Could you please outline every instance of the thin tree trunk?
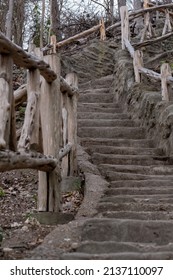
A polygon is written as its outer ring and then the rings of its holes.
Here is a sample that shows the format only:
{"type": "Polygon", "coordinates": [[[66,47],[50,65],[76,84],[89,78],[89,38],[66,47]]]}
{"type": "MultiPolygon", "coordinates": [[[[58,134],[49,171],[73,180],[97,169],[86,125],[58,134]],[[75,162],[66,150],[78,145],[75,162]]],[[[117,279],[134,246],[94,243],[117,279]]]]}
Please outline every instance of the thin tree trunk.
{"type": "Polygon", "coordinates": [[[57,39],[57,41],[60,41],[61,40],[60,23],[60,9],[59,4],[57,0],[51,0],[50,2],[51,18],[51,25],[50,36],[55,35],[57,39]]]}
{"type": "Polygon", "coordinates": [[[110,23],[113,24],[114,20],[114,0],[110,0],[110,23]]]}
{"type": "MultiPolygon", "coordinates": [[[[135,23],[135,28],[134,32],[137,34],[139,34],[143,27],[143,19],[144,18],[140,17],[135,20],[136,24],[135,23]]],[[[133,0],[133,4],[135,12],[136,10],[140,10],[142,7],[142,2],[139,0],[133,0]]]]}
{"type": "Polygon", "coordinates": [[[126,6],[126,0],[118,0],[118,7],[119,17],[120,19],[120,9],[122,6],[126,6]]]}
{"type": "Polygon", "coordinates": [[[13,16],[14,0],[9,0],[9,8],[6,19],[6,35],[10,40],[12,36],[12,26],[13,16]]]}
{"type": "Polygon", "coordinates": [[[43,48],[43,44],[44,30],[44,24],[45,10],[45,0],[42,0],[42,14],[41,18],[40,31],[40,48],[43,48]]]}

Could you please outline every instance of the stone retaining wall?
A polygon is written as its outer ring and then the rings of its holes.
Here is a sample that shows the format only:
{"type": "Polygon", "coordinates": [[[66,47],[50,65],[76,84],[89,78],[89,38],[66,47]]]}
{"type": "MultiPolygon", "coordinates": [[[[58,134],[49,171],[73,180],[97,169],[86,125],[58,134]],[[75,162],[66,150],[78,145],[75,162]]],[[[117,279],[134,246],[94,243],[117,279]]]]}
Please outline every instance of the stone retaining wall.
{"type": "Polygon", "coordinates": [[[141,126],[145,126],[146,128],[147,137],[155,139],[157,147],[162,148],[164,152],[168,155],[172,154],[173,150],[173,102],[162,101],[161,96],[161,86],[159,82],[152,81],[147,78],[142,77],[142,83],[137,85],[134,81],[134,76],[132,60],[126,51],[120,51],[115,54],[117,63],[116,62],[114,73],[115,78],[112,86],[115,97],[115,102],[120,102],[130,115],[133,120],[138,120],[141,126]]]}

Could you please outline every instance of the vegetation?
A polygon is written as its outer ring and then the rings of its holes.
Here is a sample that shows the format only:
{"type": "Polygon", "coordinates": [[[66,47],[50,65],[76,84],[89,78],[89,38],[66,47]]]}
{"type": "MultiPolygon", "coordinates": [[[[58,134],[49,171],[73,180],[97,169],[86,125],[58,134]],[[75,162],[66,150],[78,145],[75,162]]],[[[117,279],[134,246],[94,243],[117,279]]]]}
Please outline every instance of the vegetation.
{"type": "MultiPolygon", "coordinates": [[[[97,24],[102,17],[104,17],[107,26],[112,24],[118,20],[120,7],[126,4],[130,10],[142,8],[141,7],[143,1],[137,0],[76,0],[72,1],[68,0],[25,0],[2,0],[0,3],[0,31],[7,33],[7,26],[11,34],[14,42],[20,46],[27,47],[29,41],[34,41],[38,47],[39,44],[42,47],[48,43],[50,34],[55,34],[58,41],[62,39],[70,37],[97,24]],[[12,18],[11,29],[10,28],[10,18],[12,18]]],[[[161,4],[171,3],[171,0],[158,0],[149,2],[161,4]]]]}
{"type": "Polygon", "coordinates": [[[5,192],[1,186],[0,188],[0,198],[4,196],[5,196],[5,192]]]}

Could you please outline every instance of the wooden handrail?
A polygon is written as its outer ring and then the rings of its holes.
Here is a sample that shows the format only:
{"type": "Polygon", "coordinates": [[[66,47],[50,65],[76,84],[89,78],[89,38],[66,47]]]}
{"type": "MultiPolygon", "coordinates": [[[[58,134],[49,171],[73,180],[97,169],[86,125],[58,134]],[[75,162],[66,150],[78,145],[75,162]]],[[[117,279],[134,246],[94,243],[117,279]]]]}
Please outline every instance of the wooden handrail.
{"type": "MultiPolygon", "coordinates": [[[[159,10],[163,12],[163,10],[165,10],[171,8],[173,9],[173,2],[172,4],[168,4],[157,6],[151,7],[146,9],[142,9],[129,13],[129,21],[135,20],[134,19],[139,17],[148,12],[159,11],[159,10]]],[[[114,24],[106,28],[106,31],[109,31],[113,29],[121,26],[121,21],[119,21],[114,24]]],[[[171,17],[173,14],[171,13],[170,13],[171,17]]]]}
{"type": "Polygon", "coordinates": [[[50,68],[49,64],[44,61],[39,59],[35,56],[25,51],[20,47],[12,42],[1,32],[0,33],[0,53],[10,55],[13,59],[14,63],[18,66],[23,67],[28,69],[32,69],[35,68],[40,70],[40,74],[45,78],[47,82],[53,82],[57,77],[56,73],[50,68]]]}
{"type": "Polygon", "coordinates": [[[8,151],[10,150],[6,150],[4,151],[0,151],[0,172],[8,171],[16,169],[26,169],[30,168],[43,171],[49,172],[53,170],[57,167],[58,160],[55,158],[50,156],[46,156],[39,153],[33,153],[35,152],[27,153],[23,152],[23,153],[8,151]]]}

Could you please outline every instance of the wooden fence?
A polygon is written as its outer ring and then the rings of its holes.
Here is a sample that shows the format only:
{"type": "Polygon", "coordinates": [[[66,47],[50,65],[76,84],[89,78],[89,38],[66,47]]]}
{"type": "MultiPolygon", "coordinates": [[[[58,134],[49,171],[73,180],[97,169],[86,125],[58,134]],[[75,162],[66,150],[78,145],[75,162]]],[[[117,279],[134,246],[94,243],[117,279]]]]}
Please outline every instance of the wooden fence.
{"type": "Polygon", "coordinates": [[[62,176],[74,175],[77,174],[77,160],[76,156],[77,144],[77,101],[79,93],[78,90],[78,76],[74,73],[69,73],[65,79],[60,75],[60,56],[57,49],[74,41],[75,40],[88,35],[100,29],[100,36],[101,40],[105,40],[105,31],[104,22],[102,19],[98,25],[59,43],[56,42],[56,36],[51,36],[51,44],[42,50],[42,51],[31,44],[28,52],[11,42],[4,34],[0,32],[0,172],[18,169],[24,169],[29,168],[38,170],[39,174],[38,199],[38,211],[52,211],[57,212],[61,210],[60,199],[60,184],[62,176]],[[13,88],[12,84],[13,76],[13,64],[28,69],[27,76],[27,83],[13,93],[13,88]],[[16,130],[15,108],[24,101],[27,101],[24,122],[22,129],[16,130]],[[43,51],[47,53],[43,57],[43,51]]]}
{"type": "Polygon", "coordinates": [[[160,73],[151,70],[144,67],[143,58],[143,53],[142,48],[157,42],[162,41],[168,38],[173,35],[171,21],[169,16],[173,14],[167,8],[173,8],[173,4],[165,5],[149,8],[149,4],[147,0],[144,0],[144,7],[145,9],[140,12],[139,11],[132,15],[136,18],[144,14],[144,26],[141,35],[140,42],[133,44],[130,41],[129,15],[129,14],[126,6],[121,7],[120,11],[121,17],[121,31],[122,45],[122,49],[127,49],[133,59],[133,63],[135,76],[135,81],[140,84],[141,80],[141,74],[145,75],[156,80],[161,81],[161,86],[162,100],[168,101],[173,100],[172,89],[171,85],[173,82],[172,72],[170,67],[168,63],[163,63],[161,66],[160,73]],[[152,26],[150,19],[151,18],[150,13],[157,10],[165,13],[165,22],[161,36],[153,38],[151,37],[155,36],[155,32],[152,26]],[[145,39],[146,35],[148,37],[146,41],[145,39]]]}

